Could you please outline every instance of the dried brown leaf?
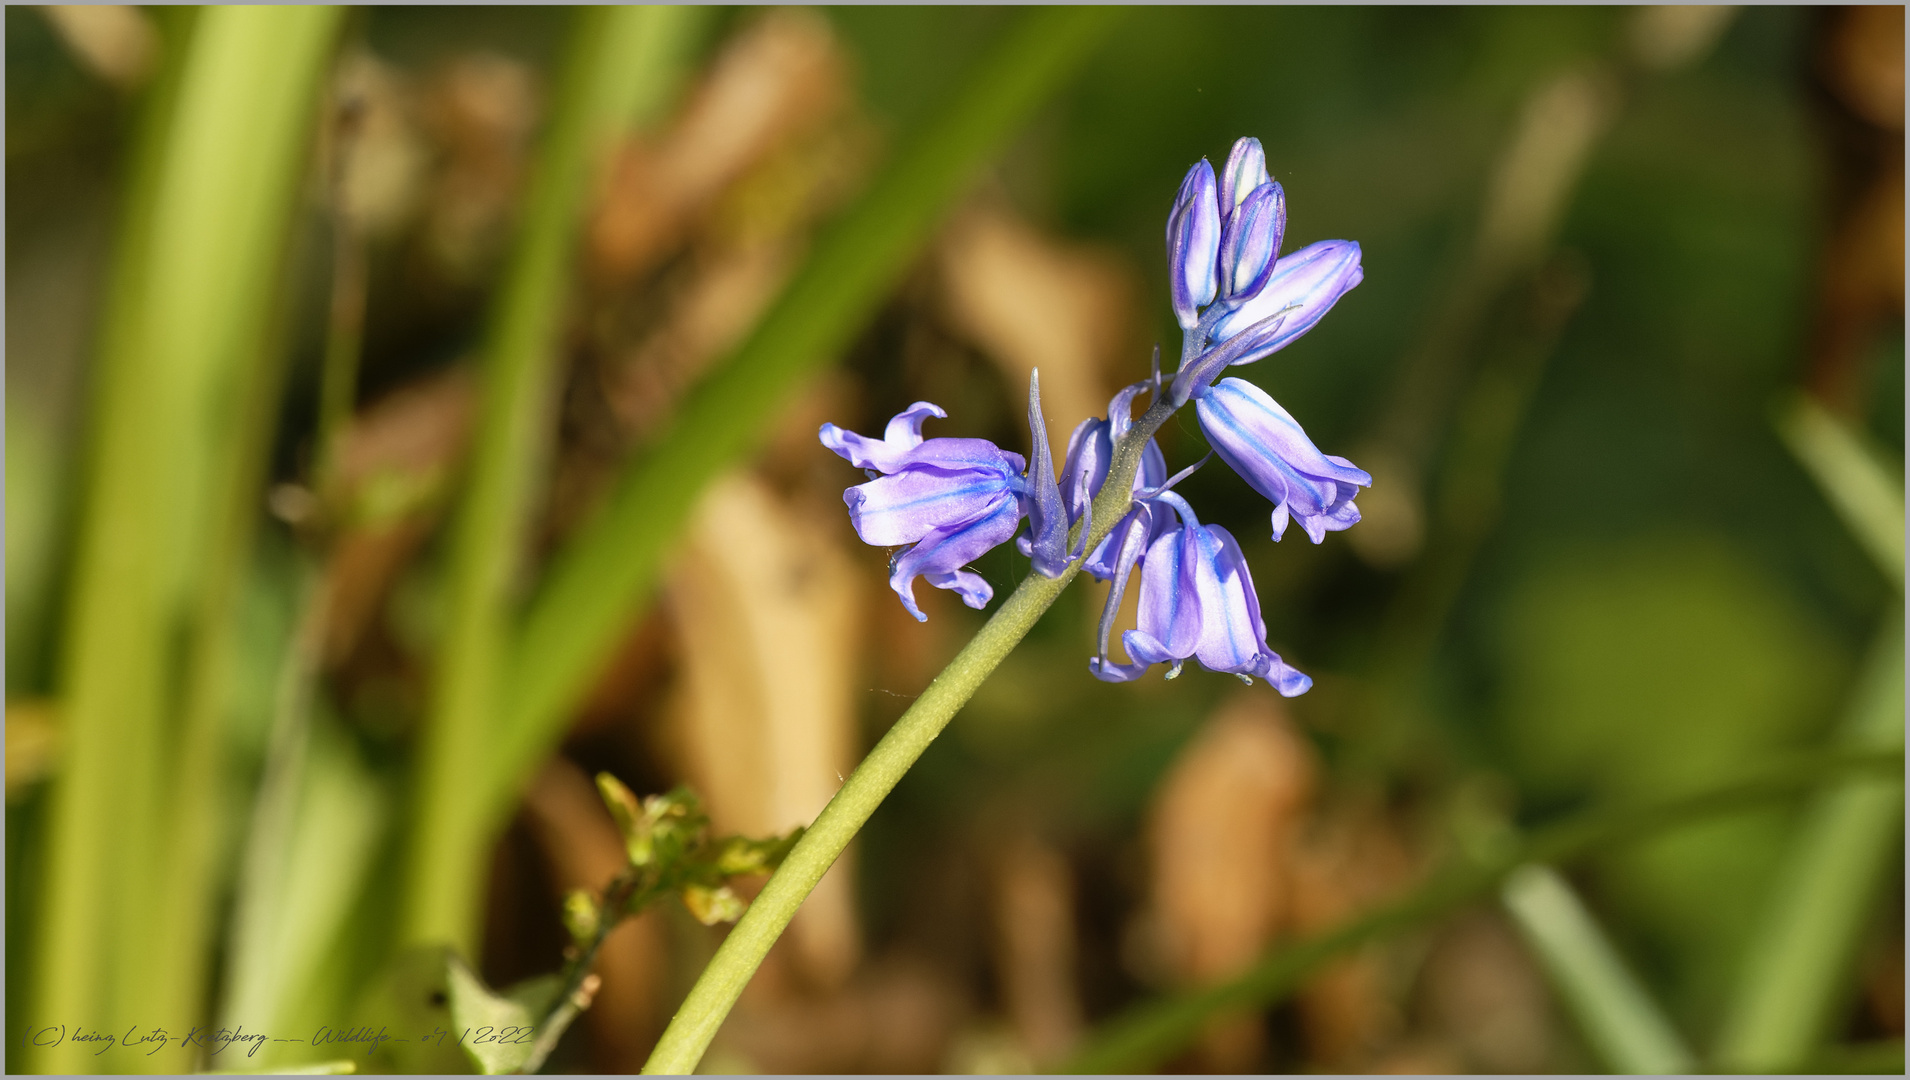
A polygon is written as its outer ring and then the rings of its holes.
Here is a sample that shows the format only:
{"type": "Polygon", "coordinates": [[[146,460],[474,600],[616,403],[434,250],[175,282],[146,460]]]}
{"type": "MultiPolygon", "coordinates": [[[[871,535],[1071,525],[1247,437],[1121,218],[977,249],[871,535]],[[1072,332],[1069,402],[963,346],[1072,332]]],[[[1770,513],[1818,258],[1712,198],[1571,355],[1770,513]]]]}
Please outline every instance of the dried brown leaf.
{"type": "Polygon", "coordinates": [[[1440,1034],[1442,1043],[1456,1047],[1471,1070],[1496,1073],[1533,1073],[1547,1071],[1556,1034],[1545,980],[1502,917],[1478,910],[1453,921],[1437,938],[1419,975],[1419,992],[1429,1024],[1440,1034]]]}
{"type": "Polygon", "coordinates": [[[521,62],[495,53],[468,53],[455,58],[432,74],[424,86],[419,117],[436,153],[437,166],[427,184],[424,248],[433,265],[454,283],[473,284],[500,255],[527,170],[530,143],[541,109],[533,72],[521,62]]]}
{"type": "Polygon", "coordinates": [[[417,104],[402,72],[361,49],[350,52],[340,63],[331,87],[339,122],[326,130],[324,156],[330,159],[329,174],[337,177],[337,210],[361,234],[373,238],[396,232],[418,208],[430,154],[417,121],[417,104]]]}
{"type": "Polygon", "coordinates": [[[682,239],[727,187],[792,136],[811,130],[846,101],[844,59],[825,20],[812,13],[779,8],[758,19],[726,45],[674,125],[657,143],[634,142],[619,156],[589,232],[596,269],[609,280],[622,280],[641,272],[682,239]]]}
{"type": "Polygon", "coordinates": [[[1050,444],[1061,449],[1078,421],[1104,413],[1110,392],[1109,377],[1137,337],[1133,320],[1137,287],[1133,270],[1116,255],[1091,247],[1064,242],[999,209],[976,207],[959,217],[944,234],[937,254],[951,320],[998,364],[1013,395],[1025,393],[1031,371],[1038,366],[1050,444]]]}
{"type": "Polygon", "coordinates": [[[1854,112],[1871,123],[1887,130],[1902,131],[1904,120],[1905,75],[1904,70],[1904,9],[1901,5],[1850,6],[1839,10],[1824,46],[1823,67],[1827,81],[1839,98],[1854,112]]]}
{"type": "Polygon", "coordinates": [[[731,1055],[739,1055],[749,1071],[761,1073],[867,1073],[920,1074],[934,1071],[942,1059],[963,1009],[960,994],[945,976],[921,963],[898,957],[872,964],[842,989],[810,997],[764,985],[748,989],[722,1036],[731,1055]]]}
{"type": "Polygon", "coordinates": [[[1083,1027],[1083,1012],[1075,979],[1077,942],[1074,875],[1064,856],[1036,837],[1023,831],[1002,846],[995,869],[995,961],[1007,1015],[1036,1064],[1050,1063],[1063,1058],[1078,1040],[1083,1027]]]}
{"type": "MultiPolygon", "coordinates": [[[[1155,798],[1147,830],[1151,857],[1153,926],[1163,965],[1182,984],[1208,984],[1239,974],[1261,956],[1284,921],[1293,884],[1289,849],[1314,787],[1314,752],[1293,727],[1278,699],[1263,690],[1232,695],[1179,757],[1155,798]]],[[[1261,1055],[1261,1030],[1251,1017],[1234,1016],[1215,1022],[1202,1042],[1207,1065],[1227,1071],[1251,1070],[1261,1055]]]]}
{"type": "Polygon", "coordinates": [[[353,653],[365,630],[382,605],[399,572],[426,539],[443,508],[445,495],[468,443],[475,405],[475,385],[467,370],[457,367],[397,390],[356,416],[345,433],[324,501],[339,527],[325,571],[327,620],[323,654],[326,667],[336,668],[353,653]]]}
{"type": "MultiPolygon", "coordinates": [[[[680,560],[664,589],[679,643],[680,681],[671,719],[682,772],[704,799],[718,832],[763,836],[809,824],[830,799],[853,764],[855,721],[854,679],[861,632],[858,582],[835,521],[825,526],[796,511],[748,473],[733,473],[711,485],[692,516],[680,560]]],[[[800,910],[790,932],[807,974],[825,984],[838,983],[854,965],[859,946],[846,859],[839,861],[800,910]]]]}
{"type": "MultiPolygon", "coordinates": [[[[1418,869],[1395,824],[1382,809],[1367,802],[1359,801],[1329,807],[1309,822],[1293,849],[1293,885],[1290,927],[1299,936],[1323,933],[1395,896],[1409,885],[1418,869]]],[[[1314,1064],[1332,1069],[1365,1069],[1402,1032],[1404,1017],[1385,947],[1368,948],[1326,969],[1306,986],[1299,997],[1308,1054],[1314,1064]]]]}
{"type": "Polygon", "coordinates": [[[133,6],[109,4],[49,5],[42,9],[58,34],[87,70],[118,88],[128,90],[138,88],[153,71],[159,54],[160,42],[158,33],[145,13],[133,6]]]}

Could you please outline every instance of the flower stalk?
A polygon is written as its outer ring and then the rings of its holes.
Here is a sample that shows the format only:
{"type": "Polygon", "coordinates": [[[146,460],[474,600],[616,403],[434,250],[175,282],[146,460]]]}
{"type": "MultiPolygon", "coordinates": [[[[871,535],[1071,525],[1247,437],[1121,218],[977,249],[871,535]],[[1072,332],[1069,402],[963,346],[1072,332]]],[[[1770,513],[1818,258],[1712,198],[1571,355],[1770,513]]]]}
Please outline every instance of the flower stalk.
{"type": "MultiPolygon", "coordinates": [[[[895,786],[1080,571],[1083,559],[1076,557],[1054,578],[1030,573],[989,620],[866,756],[778,868],[712,958],[643,1067],[644,1074],[691,1074],[746,985],[807,896],[895,786]]],[[[1068,551],[1092,551],[1126,513],[1133,501],[1132,482],[1148,441],[1175,410],[1158,399],[1114,447],[1108,477],[1089,514],[1070,531],[1068,551]],[[1085,544],[1080,543],[1082,527],[1089,528],[1085,544]]]]}

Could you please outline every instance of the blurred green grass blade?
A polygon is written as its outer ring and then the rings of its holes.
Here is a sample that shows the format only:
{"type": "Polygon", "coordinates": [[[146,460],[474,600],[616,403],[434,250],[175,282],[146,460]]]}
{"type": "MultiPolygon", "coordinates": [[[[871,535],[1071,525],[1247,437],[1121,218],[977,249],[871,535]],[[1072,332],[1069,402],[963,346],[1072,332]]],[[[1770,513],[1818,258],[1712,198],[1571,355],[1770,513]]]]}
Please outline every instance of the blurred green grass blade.
{"type": "Polygon", "coordinates": [[[689,35],[708,14],[692,6],[578,8],[554,114],[538,154],[521,231],[505,274],[483,359],[483,391],[473,456],[450,541],[447,630],[433,676],[430,710],[421,745],[402,934],[412,942],[450,942],[472,956],[477,914],[482,900],[483,786],[490,764],[514,581],[521,563],[550,435],[562,327],[583,207],[611,138],[632,122],[654,116],[675,89],[689,35]]]}
{"type": "Polygon", "coordinates": [[[958,95],[884,169],[860,201],[828,230],[778,300],[736,352],[686,398],[666,430],[626,469],[608,502],[558,557],[531,607],[513,657],[504,726],[492,756],[491,810],[495,814],[560,735],[566,711],[597,672],[633,612],[648,594],[695,499],[708,481],[761,445],[771,421],[810,375],[834,361],[926,243],[935,227],[975,174],[1076,66],[1111,21],[1111,11],[1089,8],[1029,9],[973,72],[958,95]]]}
{"type": "Polygon", "coordinates": [[[1502,899],[1593,1048],[1613,1071],[1630,1074],[1680,1073],[1689,1071],[1695,1059],[1642,985],[1629,970],[1569,884],[1549,866],[1527,865],[1514,872],[1502,888],[1502,899]]]}
{"type": "Polygon", "coordinates": [[[1799,757],[1721,785],[1673,798],[1596,810],[1539,830],[1490,861],[1452,866],[1401,899],[1312,938],[1275,948],[1254,967],[1229,983],[1166,996],[1134,1007],[1097,1028],[1073,1057],[1055,1071],[1073,1073],[1131,1073],[1156,1069],[1189,1045],[1213,1016],[1230,1011],[1267,1007],[1296,991],[1325,964],[1365,944],[1434,920],[1494,889],[1519,866],[1536,862],[1554,863],[1701,820],[1765,804],[1832,777],[1902,773],[1902,750],[1840,751],[1799,757]]]}
{"type": "MultiPolygon", "coordinates": [[[[1839,1001],[1866,914],[1878,897],[1885,871],[1898,853],[1904,794],[1900,778],[1866,777],[1845,779],[1819,793],[1806,808],[1780,872],[1766,917],[1751,941],[1745,976],[1723,1029],[1715,1057],[1725,1068],[1779,1072],[1801,1066],[1827,1035],[1831,1010],[1839,1001]]],[[[1853,748],[1902,748],[1904,739],[1904,641],[1901,609],[1891,611],[1863,673],[1840,739],[1853,748]]]]}
{"type": "MultiPolygon", "coordinates": [[[[197,1022],[208,928],[210,815],[201,799],[217,771],[218,738],[197,705],[182,719],[172,701],[217,699],[202,682],[228,628],[235,548],[243,548],[253,520],[248,483],[257,477],[256,452],[276,412],[260,400],[278,368],[267,338],[315,111],[318,77],[339,20],[336,8],[210,8],[197,15],[176,62],[161,79],[135,159],[97,366],[81,528],[60,678],[67,753],[55,798],[38,971],[38,1010],[84,1022],[197,1022]]],[[[65,1048],[43,1055],[36,1066],[61,1070],[82,1061],[65,1048]]]]}
{"type": "MultiPolygon", "coordinates": [[[[344,947],[340,939],[389,826],[393,800],[383,784],[363,763],[346,732],[322,719],[309,727],[309,740],[288,783],[297,787],[287,813],[266,815],[272,831],[253,838],[238,886],[220,1022],[227,1027],[269,1032],[311,1030],[328,1020],[325,1010],[333,996],[316,988],[328,973],[328,952],[344,947]]],[[[285,1063],[321,1050],[302,1043],[267,1044],[257,1066],[285,1063]]]]}
{"type": "Polygon", "coordinates": [[[1809,398],[1799,395],[1780,411],[1776,421],[1778,431],[1856,538],[1889,580],[1901,590],[1904,580],[1905,535],[1902,467],[1894,467],[1857,432],[1809,398]]]}

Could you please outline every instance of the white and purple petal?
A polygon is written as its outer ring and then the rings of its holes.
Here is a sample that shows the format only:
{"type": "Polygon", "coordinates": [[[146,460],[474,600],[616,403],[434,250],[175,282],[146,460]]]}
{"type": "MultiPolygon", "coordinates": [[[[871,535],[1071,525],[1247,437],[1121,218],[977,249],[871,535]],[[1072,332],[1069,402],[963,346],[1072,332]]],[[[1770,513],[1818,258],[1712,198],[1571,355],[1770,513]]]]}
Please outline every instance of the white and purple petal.
{"type": "Polygon", "coordinates": [[[1245,201],[1251,192],[1269,181],[1270,177],[1266,166],[1264,150],[1259,140],[1253,137],[1242,137],[1234,143],[1220,177],[1220,204],[1223,217],[1230,219],[1238,206],[1245,201]]]}
{"type": "Polygon", "coordinates": [[[1173,307],[1182,329],[1191,330],[1199,323],[1198,310],[1213,301],[1217,287],[1216,265],[1220,240],[1220,221],[1217,189],[1213,169],[1205,158],[1186,175],[1169,221],[1167,234],[1170,268],[1170,285],[1173,307]]]}
{"type": "Polygon", "coordinates": [[[1360,246],[1353,241],[1331,240],[1314,243],[1278,259],[1257,290],[1242,294],[1230,302],[1236,305],[1212,325],[1212,340],[1223,343],[1278,314],[1287,313],[1275,332],[1268,333],[1230,361],[1234,364],[1250,363],[1278,350],[1309,331],[1345,293],[1358,285],[1363,278],[1360,246]]]}
{"type": "Polygon", "coordinates": [[[1099,656],[1091,665],[1091,672],[1105,681],[1130,681],[1157,663],[1177,663],[1192,655],[1199,644],[1201,612],[1197,584],[1198,543],[1196,534],[1184,526],[1156,538],[1142,558],[1142,576],[1137,629],[1124,632],[1121,643],[1134,663],[1124,665],[1099,656]]]}
{"type": "Polygon", "coordinates": [[[851,487],[843,493],[852,524],[863,541],[874,546],[896,546],[921,541],[929,532],[991,513],[1002,498],[1015,499],[1014,489],[998,471],[979,469],[948,470],[913,467],[851,487]]]}
{"type": "Polygon", "coordinates": [[[843,429],[832,423],[822,424],[818,435],[822,444],[860,468],[891,472],[900,467],[901,457],[922,444],[921,425],[927,417],[946,418],[946,413],[940,407],[928,402],[916,402],[908,409],[892,418],[887,426],[884,439],[876,440],[843,429]]]}
{"type": "Polygon", "coordinates": [[[1267,182],[1252,190],[1228,218],[1223,229],[1219,258],[1220,294],[1222,298],[1253,295],[1263,288],[1273,272],[1286,225],[1285,193],[1278,183],[1267,182]]]}
{"type": "Polygon", "coordinates": [[[1222,380],[1196,399],[1198,422],[1213,448],[1252,487],[1276,505],[1272,517],[1273,537],[1279,540],[1289,517],[1298,521],[1315,544],[1321,542],[1326,532],[1344,529],[1360,519],[1353,502],[1359,488],[1371,485],[1371,476],[1342,457],[1325,455],[1317,449],[1298,422],[1261,388],[1235,377],[1222,380]]]}
{"type": "Polygon", "coordinates": [[[1266,678],[1284,696],[1296,696],[1310,688],[1312,680],[1283,662],[1267,645],[1265,627],[1248,566],[1236,540],[1222,526],[1202,526],[1197,584],[1200,591],[1201,635],[1194,657],[1209,670],[1266,678]]]}
{"type": "Polygon", "coordinates": [[[919,621],[927,621],[914,599],[913,583],[915,576],[928,576],[933,586],[956,589],[968,607],[982,608],[992,596],[992,588],[974,573],[960,573],[961,568],[1013,536],[1020,522],[1019,497],[1003,489],[994,502],[978,508],[980,512],[971,518],[936,526],[923,535],[919,542],[897,554],[891,566],[890,585],[910,613],[919,621]]]}

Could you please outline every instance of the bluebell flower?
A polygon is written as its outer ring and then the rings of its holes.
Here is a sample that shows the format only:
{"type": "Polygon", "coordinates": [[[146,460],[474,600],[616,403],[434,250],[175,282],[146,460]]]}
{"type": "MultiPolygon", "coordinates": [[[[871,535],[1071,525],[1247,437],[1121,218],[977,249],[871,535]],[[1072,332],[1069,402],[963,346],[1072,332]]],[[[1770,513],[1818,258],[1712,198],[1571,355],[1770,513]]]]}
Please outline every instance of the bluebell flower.
{"type": "Polygon", "coordinates": [[[1169,491],[1146,501],[1149,515],[1178,515],[1179,525],[1161,532],[1139,558],[1141,573],[1138,628],[1122,634],[1122,643],[1133,662],[1120,664],[1109,658],[1105,618],[1100,653],[1090,661],[1090,672],[1106,682],[1132,681],[1156,663],[1170,663],[1169,679],[1178,675],[1185,660],[1192,657],[1210,670],[1266,679],[1284,696],[1296,696],[1310,688],[1312,680],[1286,663],[1267,646],[1265,627],[1247,565],[1235,539],[1221,526],[1201,525],[1186,502],[1169,491]]]}
{"type": "Polygon", "coordinates": [[[1255,137],[1243,137],[1235,141],[1220,177],[1220,207],[1223,217],[1230,215],[1254,191],[1271,180],[1266,164],[1262,144],[1255,137]]]}
{"type": "Polygon", "coordinates": [[[1207,216],[1201,196],[1211,170],[1204,160],[1188,173],[1169,219],[1170,276],[1176,317],[1184,332],[1183,359],[1167,398],[1177,407],[1198,395],[1226,367],[1254,362],[1282,348],[1310,330],[1363,276],[1359,244],[1341,240],[1320,241],[1281,258],[1287,216],[1284,189],[1268,175],[1260,142],[1250,137],[1236,141],[1215,193],[1214,214],[1207,216]],[[1211,251],[1215,260],[1213,290],[1195,288],[1206,283],[1205,269],[1189,262],[1211,251]],[[1193,242],[1211,231],[1219,238],[1211,245],[1193,242]]]}
{"type": "MultiPolygon", "coordinates": [[[[1262,340],[1254,349],[1230,361],[1235,365],[1251,362],[1280,349],[1312,328],[1340,298],[1363,280],[1360,245],[1353,241],[1323,240],[1278,258],[1262,277],[1259,286],[1230,299],[1211,329],[1212,340],[1224,342],[1270,316],[1287,313],[1280,332],[1262,340]]],[[[1284,218],[1283,198],[1279,215],[1284,218]]]]}
{"type": "Polygon", "coordinates": [[[1272,514],[1272,537],[1279,541],[1291,519],[1296,520],[1314,543],[1321,543],[1326,532],[1346,529],[1361,518],[1353,501],[1360,487],[1371,486],[1371,477],[1347,459],[1321,453],[1295,419],[1260,387],[1237,378],[1225,378],[1195,398],[1199,423],[1213,450],[1257,491],[1276,504],[1272,514]]]}
{"type": "Polygon", "coordinates": [[[1259,140],[1244,137],[1236,142],[1221,178],[1220,204],[1222,235],[1218,256],[1219,295],[1222,300],[1256,294],[1264,285],[1276,259],[1283,238],[1286,221],[1285,194],[1280,185],[1270,179],[1259,140]]]}
{"type": "Polygon", "coordinates": [[[1170,288],[1173,308],[1184,331],[1192,331],[1199,323],[1198,310],[1213,302],[1218,284],[1216,262],[1221,244],[1221,224],[1215,175],[1209,162],[1203,158],[1184,178],[1168,221],[1166,236],[1170,267],[1170,288]]]}
{"type": "Polygon", "coordinates": [[[955,590],[969,607],[980,609],[992,598],[992,587],[977,574],[960,568],[1014,536],[1022,516],[1027,493],[1023,458],[986,440],[971,438],[922,438],[921,425],[927,417],[945,418],[946,412],[932,403],[918,402],[890,421],[880,441],[825,423],[818,434],[822,444],[869,473],[871,479],[844,492],[852,524],[863,541],[874,546],[908,545],[891,560],[890,584],[907,610],[919,621],[927,619],[913,597],[914,578],[924,575],[934,587],[955,590]]]}
{"type": "MultiPolygon", "coordinates": [[[[1103,486],[1112,463],[1113,448],[1132,427],[1132,404],[1138,394],[1154,385],[1149,380],[1127,386],[1110,401],[1106,418],[1090,418],[1079,423],[1070,438],[1062,474],[1067,478],[1067,504],[1071,523],[1088,516],[1089,508],[1103,486]]],[[[1137,494],[1165,486],[1168,479],[1165,460],[1155,440],[1149,439],[1143,450],[1142,460],[1130,487],[1137,494]]],[[[1132,509],[1089,557],[1084,569],[1103,581],[1111,574],[1109,559],[1116,537],[1130,525],[1138,508],[1132,509]]]]}

